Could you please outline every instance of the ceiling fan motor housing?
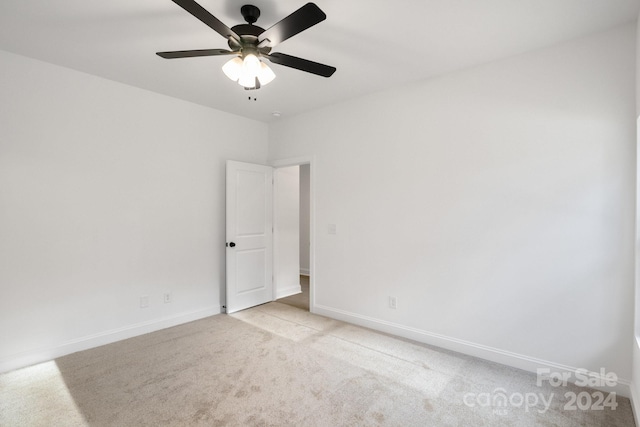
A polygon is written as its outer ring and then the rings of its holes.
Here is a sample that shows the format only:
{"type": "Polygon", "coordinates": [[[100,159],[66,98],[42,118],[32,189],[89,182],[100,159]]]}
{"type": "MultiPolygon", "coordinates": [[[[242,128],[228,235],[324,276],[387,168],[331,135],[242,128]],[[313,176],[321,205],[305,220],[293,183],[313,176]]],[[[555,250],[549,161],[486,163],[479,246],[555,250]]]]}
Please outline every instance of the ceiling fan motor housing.
{"type": "MultiPolygon", "coordinates": [[[[260,9],[256,6],[247,4],[241,7],[241,13],[247,23],[234,26],[230,29],[240,36],[240,47],[235,40],[229,39],[229,45],[232,50],[236,50],[239,46],[243,57],[250,53],[258,55],[258,38],[265,30],[259,26],[253,25],[256,22],[260,15],[260,9]]],[[[269,52],[262,52],[266,54],[269,52]]]]}
{"type": "Polygon", "coordinates": [[[232,27],[232,30],[240,36],[240,45],[234,39],[229,39],[228,44],[232,51],[240,51],[242,57],[250,53],[258,56],[261,54],[267,54],[271,51],[271,47],[258,47],[258,36],[265,31],[261,28],[253,25],[243,24],[232,27]]]}

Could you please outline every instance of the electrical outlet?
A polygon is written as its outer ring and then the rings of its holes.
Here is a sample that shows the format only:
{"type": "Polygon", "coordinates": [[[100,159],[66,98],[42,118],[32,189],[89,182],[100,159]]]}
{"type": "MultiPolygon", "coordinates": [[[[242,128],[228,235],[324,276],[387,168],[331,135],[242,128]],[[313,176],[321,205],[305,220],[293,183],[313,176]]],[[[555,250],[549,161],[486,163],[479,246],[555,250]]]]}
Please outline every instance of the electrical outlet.
{"type": "Polygon", "coordinates": [[[172,301],[172,294],[170,293],[164,293],[163,298],[164,303],[171,303],[172,301]]]}
{"type": "Polygon", "coordinates": [[[397,301],[396,297],[392,296],[390,296],[388,300],[388,302],[389,308],[393,309],[397,309],[397,301]]]}
{"type": "Polygon", "coordinates": [[[149,305],[149,297],[147,296],[141,296],[140,299],[140,308],[147,308],[149,305]]]}

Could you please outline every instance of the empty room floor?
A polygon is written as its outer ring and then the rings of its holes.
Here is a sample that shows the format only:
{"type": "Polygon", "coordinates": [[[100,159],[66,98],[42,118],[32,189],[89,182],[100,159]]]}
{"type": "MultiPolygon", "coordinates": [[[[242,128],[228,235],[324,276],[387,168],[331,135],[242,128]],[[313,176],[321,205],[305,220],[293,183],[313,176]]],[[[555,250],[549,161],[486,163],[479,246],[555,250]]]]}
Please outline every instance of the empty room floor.
{"type": "Polygon", "coordinates": [[[537,386],[534,374],[402,339],[313,314],[293,306],[274,302],[230,315],[219,315],[59,358],[53,361],[0,375],[0,426],[136,426],[140,425],[201,426],[605,426],[634,426],[629,399],[617,396],[615,410],[568,410],[565,394],[586,391],[574,386],[563,387],[537,386]],[[503,406],[493,397],[502,393],[510,398],[503,406]],[[489,396],[494,404],[486,405],[483,396],[489,396]]]}

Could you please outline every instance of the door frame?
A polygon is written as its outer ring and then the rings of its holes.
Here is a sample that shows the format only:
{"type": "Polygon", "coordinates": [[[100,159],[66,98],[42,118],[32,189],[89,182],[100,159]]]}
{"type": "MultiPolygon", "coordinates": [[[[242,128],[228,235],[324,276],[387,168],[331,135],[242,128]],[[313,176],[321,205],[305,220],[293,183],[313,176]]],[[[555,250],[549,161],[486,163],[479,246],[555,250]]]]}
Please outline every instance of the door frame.
{"type": "MultiPolygon", "coordinates": [[[[315,278],[316,274],[315,261],[315,205],[315,156],[303,156],[294,158],[280,159],[271,161],[268,165],[275,169],[308,164],[310,177],[309,191],[310,207],[310,228],[309,273],[309,309],[311,313],[315,313],[315,278]]],[[[276,247],[274,250],[274,272],[277,268],[276,262],[279,258],[276,247]]],[[[273,294],[274,301],[276,297],[276,288],[274,285],[273,294]]]]}

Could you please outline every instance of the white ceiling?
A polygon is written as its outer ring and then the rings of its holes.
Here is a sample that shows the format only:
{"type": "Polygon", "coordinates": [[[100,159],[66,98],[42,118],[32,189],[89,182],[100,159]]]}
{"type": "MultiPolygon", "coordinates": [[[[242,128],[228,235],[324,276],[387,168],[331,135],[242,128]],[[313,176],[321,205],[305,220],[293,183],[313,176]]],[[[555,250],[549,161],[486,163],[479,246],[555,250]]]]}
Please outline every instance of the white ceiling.
{"type": "MultiPolygon", "coordinates": [[[[274,82],[257,91],[246,91],[223,75],[221,67],[229,57],[213,57],[166,60],[154,55],[158,51],[215,48],[227,48],[226,40],[170,0],[0,0],[0,49],[38,59],[265,122],[276,120],[271,113],[278,110],[286,117],[358,96],[539,48],[637,20],[640,0],[316,0],[316,4],[328,15],[326,20],[277,46],[274,50],[337,67],[337,72],[328,79],[277,65],[271,65],[277,76],[274,82]],[[248,100],[249,94],[258,100],[248,100]]],[[[198,0],[202,6],[230,27],[243,22],[239,7],[248,3],[258,6],[262,14],[256,25],[267,28],[303,5],[306,0],[198,0]]]]}

